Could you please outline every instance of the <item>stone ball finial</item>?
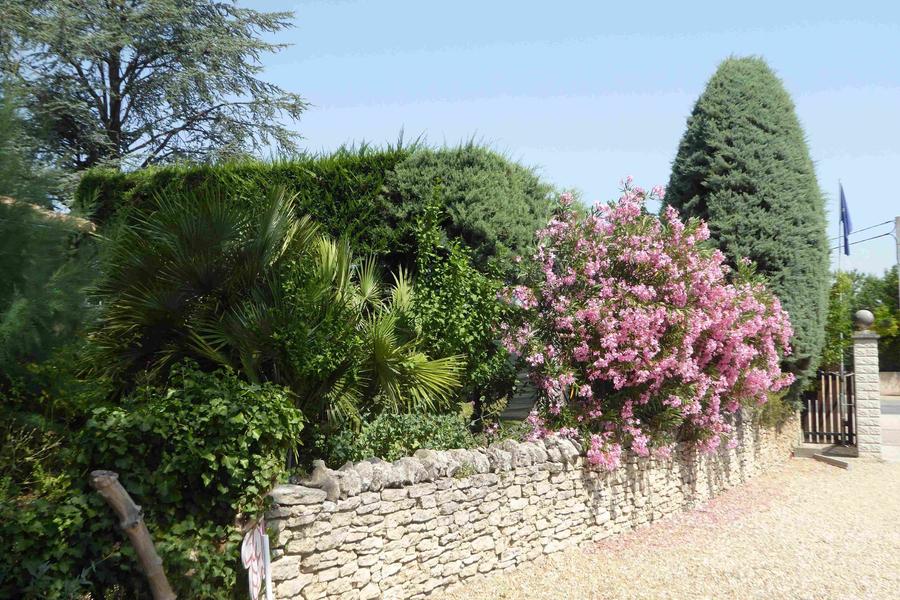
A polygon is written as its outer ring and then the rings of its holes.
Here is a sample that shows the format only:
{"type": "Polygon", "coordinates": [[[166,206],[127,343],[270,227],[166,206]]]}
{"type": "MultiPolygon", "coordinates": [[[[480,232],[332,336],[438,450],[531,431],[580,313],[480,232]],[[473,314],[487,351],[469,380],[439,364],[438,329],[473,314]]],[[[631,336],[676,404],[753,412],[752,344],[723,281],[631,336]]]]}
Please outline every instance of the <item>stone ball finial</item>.
{"type": "Polygon", "coordinates": [[[863,309],[858,311],[854,314],[854,321],[860,330],[867,330],[874,322],[874,316],[872,312],[868,310],[863,309]]]}

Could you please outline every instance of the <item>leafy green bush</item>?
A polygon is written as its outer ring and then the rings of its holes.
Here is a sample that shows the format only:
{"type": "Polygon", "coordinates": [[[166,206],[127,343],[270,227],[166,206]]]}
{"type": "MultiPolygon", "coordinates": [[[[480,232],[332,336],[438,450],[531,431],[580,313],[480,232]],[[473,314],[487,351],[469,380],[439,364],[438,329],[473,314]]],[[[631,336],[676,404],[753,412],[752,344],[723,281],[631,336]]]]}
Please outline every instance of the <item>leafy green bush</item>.
{"type": "Polygon", "coordinates": [[[734,265],[743,256],[755,263],[788,312],[795,332],[792,341],[793,353],[784,359],[785,366],[798,377],[795,394],[818,365],[824,341],[829,271],[829,261],[824,201],[799,119],[791,99],[780,80],[762,59],[750,57],[724,60],[695,104],[677,153],[665,200],[686,217],[699,217],[708,223],[711,239],[734,265]]]}
{"type": "Polygon", "coordinates": [[[851,274],[845,273],[835,274],[835,279],[830,288],[827,318],[825,326],[826,339],[819,368],[826,370],[838,370],[842,359],[848,364],[849,357],[848,352],[852,345],[852,339],[853,325],[852,321],[853,291],[853,278],[851,274]]]}
{"type": "Polygon", "coordinates": [[[900,307],[898,303],[898,267],[892,267],[881,276],[854,271],[841,273],[834,276],[829,298],[828,319],[826,325],[826,343],[820,368],[837,370],[843,351],[846,364],[850,364],[849,349],[852,345],[853,322],[852,317],[856,311],[863,309],[872,311],[875,318],[872,330],[879,334],[879,366],[882,371],[900,371],[900,307]]]}
{"type": "Polygon", "coordinates": [[[79,229],[76,221],[60,217],[31,204],[0,199],[0,270],[3,280],[0,290],[0,386],[8,385],[11,377],[23,375],[25,365],[47,359],[56,348],[69,342],[91,313],[86,301],[86,289],[93,279],[93,246],[79,229]]]}
{"type": "Polygon", "coordinates": [[[792,417],[796,412],[797,408],[794,402],[789,399],[782,393],[771,394],[766,403],[754,409],[754,413],[759,424],[767,428],[775,428],[780,427],[792,417]]]}
{"type": "Polygon", "coordinates": [[[546,225],[551,211],[551,187],[541,181],[534,172],[488,149],[470,143],[456,148],[417,149],[397,165],[387,182],[392,197],[391,210],[397,230],[398,243],[413,250],[415,246],[414,225],[435,202],[443,208],[440,224],[451,239],[459,239],[472,250],[475,263],[481,267],[490,262],[508,268],[514,255],[528,255],[534,244],[536,230],[546,225]]]}
{"type": "Polygon", "coordinates": [[[253,384],[242,381],[235,373],[227,371],[202,372],[190,362],[173,367],[166,387],[140,387],[120,405],[95,408],[85,427],[84,464],[90,468],[113,468],[120,471],[120,480],[133,495],[153,498],[152,513],[169,517],[183,511],[220,524],[232,523],[236,513],[251,513],[260,508],[259,500],[281,473],[287,450],[293,447],[302,429],[302,415],[294,408],[288,390],[269,384],[253,384]]]}
{"type": "Polygon", "coordinates": [[[145,519],[178,595],[187,598],[229,598],[236,584],[240,531],[235,524],[261,511],[263,494],[283,475],[284,460],[301,435],[302,419],[286,390],[269,384],[248,384],[229,371],[205,373],[190,363],[173,367],[167,386],[140,387],[118,406],[94,407],[83,431],[68,445],[71,460],[56,474],[45,473],[35,482],[5,480],[0,501],[0,541],[7,550],[0,559],[0,595],[33,598],[65,598],[89,594],[94,598],[147,598],[146,585],[131,547],[117,525],[111,511],[87,485],[87,474],[97,468],[117,471],[125,488],[144,509],[145,519]]]}
{"type": "MultiPolygon", "coordinates": [[[[111,538],[101,539],[99,532],[115,528],[114,519],[102,505],[102,500],[84,490],[82,482],[74,480],[74,474],[38,472],[35,479],[27,480],[27,491],[8,479],[0,480],[0,542],[6,550],[0,558],[0,597],[8,598],[41,599],[79,598],[93,589],[100,592],[93,598],[103,598],[102,591],[108,586],[95,578],[93,583],[88,580],[94,565],[100,565],[104,554],[102,544],[111,538]]],[[[110,553],[110,562],[119,559],[121,542],[117,540],[105,551],[110,553]]],[[[108,579],[109,573],[104,571],[101,577],[108,579]]],[[[0,440],[6,445],[10,438],[0,440]]]]}
{"type": "Polygon", "coordinates": [[[498,299],[498,294],[503,288],[503,282],[498,274],[485,274],[474,267],[470,252],[458,242],[444,240],[436,223],[439,212],[436,206],[427,207],[416,233],[418,244],[415,293],[413,299],[413,311],[423,347],[430,356],[461,355],[465,357],[465,370],[463,380],[463,399],[473,403],[475,424],[480,425],[483,415],[491,413],[498,400],[511,393],[515,380],[515,369],[507,351],[497,342],[499,325],[507,318],[510,308],[509,304],[498,299]]]}
{"type": "Polygon", "coordinates": [[[43,206],[48,206],[52,189],[59,179],[59,173],[43,161],[40,150],[41,142],[30,133],[31,128],[23,118],[23,99],[5,77],[0,81],[0,195],[43,206]]]}
{"type": "Polygon", "coordinates": [[[332,435],[326,436],[319,442],[327,464],[335,468],[348,461],[358,461],[373,457],[391,461],[411,455],[417,450],[423,448],[442,450],[474,447],[476,443],[464,418],[457,414],[389,414],[385,413],[364,424],[359,431],[344,429],[332,435]]]}

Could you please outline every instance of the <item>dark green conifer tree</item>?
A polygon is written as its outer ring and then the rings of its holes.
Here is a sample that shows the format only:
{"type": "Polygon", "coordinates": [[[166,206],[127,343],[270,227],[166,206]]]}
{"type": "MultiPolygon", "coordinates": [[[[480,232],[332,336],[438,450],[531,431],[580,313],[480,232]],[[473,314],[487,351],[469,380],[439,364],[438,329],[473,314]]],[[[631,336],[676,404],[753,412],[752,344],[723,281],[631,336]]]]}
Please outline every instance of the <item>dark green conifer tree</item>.
{"type": "Polygon", "coordinates": [[[780,80],[761,58],[728,58],[719,67],[695,105],[679,147],[665,200],[684,215],[700,217],[708,222],[712,239],[732,263],[744,256],[755,262],[789,313],[795,331],[793,355],[785,358],[786,367],[802,379],[817,367],[824,342],[829,276],[829,260],[824,199],[818,184],[803,131],[791,99],[780,80]]]}

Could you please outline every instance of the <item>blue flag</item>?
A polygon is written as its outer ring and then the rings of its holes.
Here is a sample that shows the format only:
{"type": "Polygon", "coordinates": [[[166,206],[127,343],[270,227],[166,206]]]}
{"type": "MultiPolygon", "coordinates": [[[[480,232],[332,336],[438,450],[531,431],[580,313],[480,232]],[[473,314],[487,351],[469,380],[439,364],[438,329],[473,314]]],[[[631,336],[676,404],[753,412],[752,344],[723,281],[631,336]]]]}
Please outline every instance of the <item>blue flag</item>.
{"type": "Polygon", "coordinates": [[[852,230],[852,224],[842,184],[840,184],[840,221],[843,240],[844,254],[848,256],[850,255],[848,238],[852,230]]]}

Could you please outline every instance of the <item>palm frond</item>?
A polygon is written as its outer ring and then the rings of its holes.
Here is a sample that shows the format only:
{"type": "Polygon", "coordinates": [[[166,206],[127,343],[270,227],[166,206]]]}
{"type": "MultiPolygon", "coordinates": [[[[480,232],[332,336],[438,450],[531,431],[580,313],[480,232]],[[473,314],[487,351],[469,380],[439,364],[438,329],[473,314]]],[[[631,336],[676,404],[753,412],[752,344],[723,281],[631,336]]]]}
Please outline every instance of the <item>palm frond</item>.
{"type": "Polygon", "coordinates": [[[422,353],[416,351],[413,342],[402,342],[398,333],[398,314],[392,311],[386,311],[365,319],[363,331],[369,347],[369,357],[365,364],[365,369],[373,384],[379,403],[390,412],[403,412],[430,411],[446,407],[452,399],[454,391],[460,387],[464,363],[462,357],[456,356],[432,360],[422,353]]]}
{"type": "Polygon", "coordinates": [[[374,256],[370,256],[365,258],[357,268],[356,273],[360,307],[364,312],[382,307],[382,292],[381,283],[378,274],[377,263],[374,256]]]}
{"type": "Polygon", "coordinates": [[[430,359],[422,353],[412,354],[404,365],[404,377],[407,382],[407,392],[410,399],[407,404],[406,410],[417,410],[424,406],[429,406],[431,410],[440,409],[446,409],[451,403],[454,397],[454,393],[459,389],[464,371],[465,361],[463,356],[458,355],[436,359],[430,359]]]}
{"type": "Polygon", "coordinates": [[[393,274],[394,284],[391,291],[391,309],[405,313],[407,313],[411,310],[413,302],[413,283],[407,271],[400,267],[397,272],[393,274]]]}
{"type": "Polygon", "coordinates": [[[316,241],[315,248],[316,262],[315,269],[316,277],[318,281],[331,287],[336,298],[345,298],[351,292],[352,258],[352,252],[348,243],[344,240],[336,241],[321,235],[316,241]]]}

